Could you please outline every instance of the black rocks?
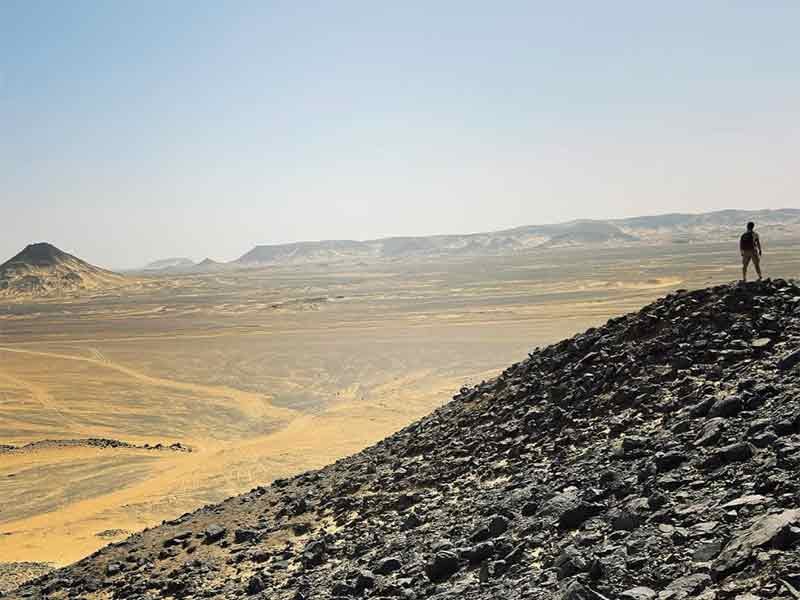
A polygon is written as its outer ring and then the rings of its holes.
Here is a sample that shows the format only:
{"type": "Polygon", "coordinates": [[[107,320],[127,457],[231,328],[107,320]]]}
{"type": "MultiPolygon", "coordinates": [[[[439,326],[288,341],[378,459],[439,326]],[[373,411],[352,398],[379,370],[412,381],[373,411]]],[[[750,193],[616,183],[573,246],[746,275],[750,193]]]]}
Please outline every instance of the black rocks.
{"type": "Polygon", "coordinates": [[[423,524],[423,520],[418,513],[412,510],[407,513],[403,521],[402,528],[405,530],[410,530],[418,527],[423,524]]]}
{"type": "Polygon", "coordinates": [[[361,594],[367,590],[374,588],[376,583],[375,575],[371,572],[366,570],[359,570],[354,578],[353,587],[356,593],[357,594],[361,594]]]}
{"type": "Polygon", "coordinates": [[[702,466],[705,469],[715,469],[730,463],[743,462],[752,458],[755,454],[755,447],[751,444],[744,442],[729,445],[719,449],[713,453],[703,461],[702,466]]]}
{"type": "Polygon", "coordinates": [[[800,509],[792,509],[771,515],[767,515],[756,521],[749,529],[733,538],[725,547],[712,566],[714,572],[719,576],[746,565],[755,550],[760,547],[772,544],[777,541],[779,545],[788,544],[791,537],[790,528],[800,522],[800,509]]]}
{"type": "Polygon", "coordinates": [[[777,364],[777,368],[783,371],[787,371],[794,368],[796,365],[800,364],[800,348],[799,348],[788,353],[781,357],[777,364]]]}
{"type": "Polygon", "coordinates": [[[695,442],[696,445],[701,446],[713,446],[720,440],[725,429],[725,419],[721,417],[717,417],[709,420],[702,428],[695,442]]]}
{"type": "Polygon", "coordinates": [[[743,405],[741,397],[736,395],[733,395],[722,399],[716,400],[710,408],[709,413],[710,417],[732,417],[741,412],[743,405]]]}
{"type": "Polygon", "coordinates": [[[204,539],[205,543],[210,544],[217,542],[224,538],[227,532],[226,528],[220,525],[216,524],[211,524],[205,529],[204,534],[204,539]]]}
{"type": "Polygon", "coordinates": [[[615,531],[631,531],[637,528],[641,523],[642,519],[638,514],[628,511],[624,511],[612,520],[612,529],[615,531]]]}
{"type": "Polygon", "coordinates": [[[669,503],[669,498],[664,494],[659,492],[655,492],[647,498],[647,504],[649,508],[654,510],[663,507],[669,503]]]}
{"type": "Polygon", "coordinates": [[[474,542],[480,542],[500,535],[508,529],[509,525],[509,520],[505,517],[501,515],[495,515],[491,520],[483,525],[477,530],[473,534],[470,539],[474,542]]]}
{"type": "Polygon", "coordinates": [[[578,494],[578,490],[573,488],[557,494],[544,503],[537,514],[546,517],[556,517],[559,529],[574,529],[579,527],[588,519],[601,513],[604,509],[604,505],[585,501],[578,494]]]}
{"type": "Polygon", "coordinates": [[[588,570],[591,563],[589,559],[579,550],[574,546],[567,546],[555,560],[553,566],[556,568],[559,579],[564,579],[588,570]]]}
{"type": "Polygon", "coordinates": [[[566,587],[561,597],[565,600],[609,600],[607,597],[602,595],[579,581],[571,581],[566,587]]]}
{"type": "Polygon", "coordinates": [[[165,548],[169,548],[173,546],[181,545],[190,539],[193,535],[193,531],[185,531],[167,538],[162,544],[165,548]]]}
{"type": "Polygon", "coordinates": [[[331,590],[331,594],[334,598],[345,597],[351,597],[356,595],[356,589],[346,581],[335,581],[332,586],[331,590]]]}
{"type": "Polygon", "coordinates": [[[252,529],[236,529],[234,533],[234,541],[236,544],[240,544],[252,541],[258,538],[258,532],[252,529]]]}
{"type": "Polygon", "coordinates": [[[558,521],[558,525],[560,529],[574,529],[579,527],[588,519],[599,514],[603,511],[604,506],[600,504],[581,501],[575,505],[567,509],[560,514],[558,521]]]}
{"type": "Polygon", "coordinates": [[[686,453],[679,451],[671,451],[656,454],[654,461],[659,473],[660,472],[665,472],[670,471],[678,467],[688,459],[688,457],[686,453]]]}
{"type": "Polygon", "coordinates": [[[466,550],[465,555],[471,564],[478,564],[494,556],[495,554],[495,544],[490,541],[480,543],[466,550]]]}
{"type": "Polygon", "coordinates": [[[703,543],[692,553],[692,560],[695,562],[708,562],[715,558],[721,550],[723,545],[721,541],[715,541],[713,542],[703,543]]]}
{"type": "Polygon", "coordinates": [[[425,571],[431,581],[437,582],[444,581],[458,571],[459,567],[459,562],[457,554],[453,551],[449,550],[441,550],[434,555],[426,565],[425,571]]]}
{"type": "Polygon", "coordinates": [[[659,594],[659,600],[682,600],[698,597],[712,582],[711,577],[704,573],[699,573],[678,578],[667,585],[664,591],[659,594]]]}
{"type": "Polygon", "coordinates": [[[251,595],[259,593],[266,589],[266,583],[264,578],[260,575],[253,575],[249,580],[246,588],[246,592],[251,595]]]}
{"type": "Polygon", "coordinates": [[[324,539],[320,539],[318,540],[310,541],[305,547],[302,553],[302,562],[306,568],[317,566],[323,563],[327,552],[327,545],[324,539]]]}
{"type": "Polygon", "coordinates": [[[376,573],[380,575],[387,575],[394,572],[399,571],[402,567],[402,561],[397,557],[387,557],[380,562],[375,570],[376,573]]]}

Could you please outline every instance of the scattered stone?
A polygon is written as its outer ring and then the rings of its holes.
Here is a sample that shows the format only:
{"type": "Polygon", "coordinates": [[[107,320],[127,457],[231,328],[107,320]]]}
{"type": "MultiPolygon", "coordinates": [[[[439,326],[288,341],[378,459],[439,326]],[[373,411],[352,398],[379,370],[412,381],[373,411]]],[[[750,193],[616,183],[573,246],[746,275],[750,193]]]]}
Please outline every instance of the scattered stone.
{"type": "Polygon", "coordinates": [[[745,532],[732,539],[727,545],[712,566],[713,570],[720,576],[747,564],[756,549],[779,539],[781,535],[786,533],[789,528],[800,521],[800,509],[793,509],[772,515],[768,515],[760,519],[745,532]]]}
{"type": "Polygon", "coordinates": [[[248,542],[255,540],[258,536],[258,532],[254,530],[250,529],[236,529],[234,533],[234,541],[236,544],[240,544],[248,542]]]}
{"type": "Polygon", "coordinates": [[[681,600],[689,598],[695,598],[708,587],[712,582],[711,577],[704,573],[685,576],[677,579],[671,582],[658,596],[659,600],[681,600]]]}
{"type": "Polygon", "coordinates": [[[719,541],[713,541],[715,542],[704,543],[693,552],[692,559],[695,562],[707,562],[712,560],[720,553],[723,544],[719,541]]]}
{"type": "Polygon", "coordinates": [[[703,463],[703,467],[709,469],[715,469],[730,463],[740,462],[744,462],[751,459],[755,454],[755,448],[752,444],[746,443],[736,443],[719,449],[710,455],[703,463]]]}
{"type": "Polygon", "coordinates": [[[687,456],[684,452],[676,451],[671,451],[673,452],[660,453],[655,456],[655,463],[658,470],[661,473],[670,471],[678,467],[687,460],[687,456]]]}
{"type": "Polygon", "coordinates": [[[789,370],[795,367],[800,361],[800,348],[797,349],[786,354],[781,358],[777,364],[777,369],[784,371],[789,370]]]}
{"type": "Polygon", "coordinates": [[[651,600],[657,597],[657,593],[649,587],[638,586],[627,590],[620,594],[620,600],[651,600]]]}
{"type": "Polygon", "coordinates": [[[254,575],[249,579],[246,590],[248,594],[252,595],[257,594],[261,592],[266,589],[266,584],[264,579],[259,575],[254,575]]]}
{"type": "Polygon", "coordinates": [[[444,550],[436,553],[426,567],[426,572],[431,581],[437,582],[444,581],[458,571],[459,567],[459,563],[457,555],[452,551],[448,550],[444,550]]]}
{"type": "Polygon", "coordinates": [[[227,529],[217,524],[212,524],[207,527],[204,532],[204,541],[208,544],[212,544],[219,541],[224,538],[227,531],[227,529]]]}
{"type": "Polygon", "coordinates": [[[380,575],[387,575],[394,572],[399,571],[402,567],[402,562],[399,558],[395,557],[389,557],[382,560],[379,564],[375,572],[380,575]]]}
{"type": "Polygon", "coordinates": [[[721,506],[722,509],[757,506],[765,503],[767,500],[765,496],[754,494],[756,495],[745,495],[726,503],[721,506]]]}
{"type": "Polygon", "coordinates": [[[720,439],[725,428],[725,419],[721,417],[716,417],[709,420],[703,427],[695,443],[697,446],[711,446],[716,444],[720,439]]]}
{"type": "Polygon", "coordinates": [[[731,396],[715,401],[708,414],[712,417],[732,417],[738,414],[742,410],[743,406],[741,398],[738,396],[731,396]]]}

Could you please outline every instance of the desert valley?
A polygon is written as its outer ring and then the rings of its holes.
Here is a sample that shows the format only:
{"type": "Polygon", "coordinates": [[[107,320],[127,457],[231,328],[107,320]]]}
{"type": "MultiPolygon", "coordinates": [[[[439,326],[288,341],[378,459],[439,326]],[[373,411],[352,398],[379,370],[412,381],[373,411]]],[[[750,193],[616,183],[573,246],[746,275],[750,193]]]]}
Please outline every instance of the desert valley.
{"type": "MultiPolygon", "coordinates": [[[[468,251],[468,241],[444,247],[440,239],[373,244],[368,251],[332,243],[259,251],[245,255],[245,264],[174,262],[120,275],[90,265],[47,244],[32,245],[0,269],[5,278],[0,301],[0,555],[7,590],[25,578],[74,561],[146,527],[281,478],[322,467],[378,441],[442,405],[462,388],[486,381],[537,348],[598,325],[678,289],[693,289],[736,280],[740,271],[735,232],[747,213],[702,216],[687,224],[672,216],[650,231],[611,230],[612,225],[591,223],[527,243],[508,235],[483,234],[468,251]]],[[[758,213],[766,248],[764,266],[768,277],[800,276],[800,210],[758,213]]]]}
{"type": "Polygon", "coordinates": [[[0,600],[800,600],[800,179],[798,2],[422,2],[16,1],[0,2],[0,474],[0,600]]]}

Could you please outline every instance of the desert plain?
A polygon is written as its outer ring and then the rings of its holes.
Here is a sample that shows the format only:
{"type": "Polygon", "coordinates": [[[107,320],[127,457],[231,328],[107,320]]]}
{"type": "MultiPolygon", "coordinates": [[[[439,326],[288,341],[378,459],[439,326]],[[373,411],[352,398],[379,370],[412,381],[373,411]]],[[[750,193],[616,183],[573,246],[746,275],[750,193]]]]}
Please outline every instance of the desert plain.
{"type": "MultiPolygon", "coordinates": [[[[133,532],[281,477],[322,466],[378,441],[447,401],[462,386],[489,378],[533,349],[602,323],[675,290],[729,282],[741,276],[736,243],[697,243],[610,248],[553,248],[512,256],[337,263],[263,267],[202,274],[132,276],[129,284],[111,290],[52,298],[0,301],[0,528],[0,563],[31,561],[63,566],[133,532]]],[[[763,261],[766,276],[787,278],[800,276],[799,238],[770,243],[763,261]]]]}

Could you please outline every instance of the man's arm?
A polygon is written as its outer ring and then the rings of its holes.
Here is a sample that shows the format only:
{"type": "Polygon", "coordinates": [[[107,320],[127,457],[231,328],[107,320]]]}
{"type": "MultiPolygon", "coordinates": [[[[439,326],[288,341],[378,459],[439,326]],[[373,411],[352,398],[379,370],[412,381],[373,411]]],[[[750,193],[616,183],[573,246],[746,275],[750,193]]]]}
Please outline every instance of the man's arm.
{"type": "Polygon", "coordinates": [[[761,245],[760,238],[758,234],[754,234],[754,244],[758,251],[760,257],[763,253],[762,247],[761,245]]]}

